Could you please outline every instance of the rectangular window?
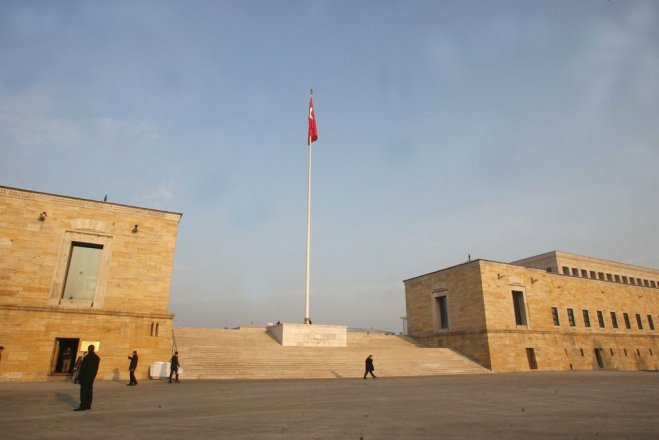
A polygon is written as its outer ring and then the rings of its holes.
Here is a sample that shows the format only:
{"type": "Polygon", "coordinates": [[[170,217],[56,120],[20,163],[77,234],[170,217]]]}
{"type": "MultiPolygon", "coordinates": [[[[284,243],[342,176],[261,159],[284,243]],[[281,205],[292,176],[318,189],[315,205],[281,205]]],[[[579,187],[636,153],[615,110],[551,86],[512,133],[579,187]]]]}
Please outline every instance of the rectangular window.
{"type": "Polygon", "coordinates": [[[653,280],[651,280],[651,287],[656,288],[657,286],[655,281],[653,280]]]}
{"type": "Polygon", "coordinates": [[[524,297],[523,292],[519,291],[513,291],[512,294],[516,325],[527,325],[524,297]]]}
{"type": "Polygon", "coordinates": [[[636,278],[630,277],[629,276],[629,280],[630,284],[634,285],[636,284],[635,279],[636,278]]]}
{"type": "Polygon", "coordinates": [[[644,283],[645,287],[649,287],[649,281],[646,279],[644,279],[644,283]]]}
{"type": "Polygon", "coordinates": [[[602,311],[597,311],[597,313],[598,323],[600,328],[604,328],[605,326],[604,320],[603,313],[602,311]]]}
{"type": "Polygon", "coordinates": [[[568,317],[569,325],[573,327],[576,325],[573,309],[571,308],[567,308],[567,313],[568,317]]]}
{"type": "Polygon", "coordinates": [[[612,323],[612,327],[614,328],[618,328],[618,324],[617,317],[615,312],[610,312],[611,319],[612,323]]]}
{"type": "Polygon", "coordinates": [[[599,280],[605,280],[605,277],[603,272],[598,272],[598,276],[599,280]]]}
{"type": "Polygon", "coordinates": [[[589,317],[589,313],[588,310],[582,310],[582,313],[585,327],[589,327],[591,326],[589,317]]]}
{"type": "Polygon", "coordinates": [[[63,299],[76,300],[85,300],[92,301],[95,294],[103,246],[95,244],[72,242],[69,262],[62,297],[63,299]]]}
{"type": "Polygon", "coordinates": [[[560,324],[559,316],[557,307],[552,307],[551,310],[552,313],[553,323],[555,326],[559,326],[560,324]]]}
{"type": "Polygon", "coordinates": [[[444,296],[439,296],[435,298],[438,309],[439,323],[439,329],[449,329],[448,307],[447,300],[447,295],[442,295],[444,296]]]}
{"type": "Polygon", "coordinates": [[[552,267],[547,267],[546,270],[547,273],[552,273],[553,271],[552,267]]]}
{"type": "Polygon", "coordinates": [[[608,273],[606,275],[607,281],[612,282],[613,282],[613,278],[612,274],[608,273]]]}
{"type": "Polygon", "coordinates": [[[620,283],[621,281],[620,276],[618,275],[613,276],[615,277],[615,282],[620,283]]]}
{"type": "Polygon", "coordinates": [[[638,286],[642,286],[643,285],[642,281],[643,280],[639,278],[635,279],[637,280],[637,284],[638,286]]]}
{"type": "Polygon", "coordinates": [[[651,330],[655,330],[653,319],[652,315],[649,315],[648,313],[647,318],[649,327],[651,330]]]}
{"type": "Polygon", "coordinates": [[[638,329],[642,330],[643,328],[642,319],[640,315],[641,314],[636,314],[636,320],[638,329]]]}
{"type": "Polygon", "coordinates": [[[622,276],[622,281],[624,284],[628,284],[628,280],[627,276],[622,276]]]}
{"type": "Polygon", "coordinates": [[[576,268],[572,268],[572,276],[578,277],[579,275],[579,270],[576,268]]]}
{"type": "Polygon", "coordinates": [[[631,329],[631,325],[628,313],[623,313],[623,316],[625,324],[626,329],[631,329]]]}
{"type": "Polygon", "coordinates": [[[581,272],[581,276],[584,278],[588,278],[588,271],[582,269],[581,272]]]}
{"type": "Polygon", "coordinates": [[[565,266],[562,267],[563,275],[570,275],[570,272],[569,267],[565,266]]]}
{"type": "Polygon", "coordinates": [[[590,278],[595,279],[597,279],[597,276],[595,271],[590,271],[590,278]]]}

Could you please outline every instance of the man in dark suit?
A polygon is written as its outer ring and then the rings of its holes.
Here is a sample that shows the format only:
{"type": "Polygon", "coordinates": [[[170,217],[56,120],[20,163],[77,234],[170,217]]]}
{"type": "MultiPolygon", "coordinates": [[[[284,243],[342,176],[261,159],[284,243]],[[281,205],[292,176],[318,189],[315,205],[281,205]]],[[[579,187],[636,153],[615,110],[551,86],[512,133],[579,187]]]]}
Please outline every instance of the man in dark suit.
{"type": "Polygon", "coordinates": [[[176,382],[179,382],[179,368],[180,366],[178,358],[178,352],[177,350],[173,356],[172,355],[171,361],[171,365],[169,379],[169,383],[172,383],[172,377],[175,373],[175,377],[176,382]]]}
{"type": "Polygon", "coordinates": [[[374,367],[372,355],[370,355],[366,358],[365,363],[365,368],[364,379],[367,379],[367,374],[369,374],[370,373],[373,378],[377,378],[376,377],[373,372],[374,371],[374,367]]]}
{"type": "Polygon", "coordinates": [[[80,386],[80,406],[73,411],[83,411],[91,409],[91,405],[93,396],[93,383],[97,374],[100,361],[99,356],[95,354],[95,349],[94,345],[89,345],[87,354],[81,361],[79,370],[78,379],[80,386]]]}
{"type": "Polygon", "coordinates": [[[130,363],[129,367],[130,375],[130,381],[128,385],[129,386],[134,386],[138,384],[135,377],[135,372],[138,362],[138,358],[137,351],[133,351],[133,356],[131,356],[127,357],[131,360],[130,363]]]}

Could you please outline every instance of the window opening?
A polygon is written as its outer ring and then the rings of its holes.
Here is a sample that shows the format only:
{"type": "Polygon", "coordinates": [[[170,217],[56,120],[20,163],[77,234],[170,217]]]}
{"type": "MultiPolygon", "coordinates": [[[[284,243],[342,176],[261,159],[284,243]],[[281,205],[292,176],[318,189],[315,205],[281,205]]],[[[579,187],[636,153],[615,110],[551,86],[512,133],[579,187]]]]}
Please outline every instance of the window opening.
{"type": "Polygon", "coordinates": [[[101,256],[103,247],[102,245],[76,242],[72,242],[71,247],[71,251],[62,297],[63,299],[92,301],[95,294],[100,265],[101,256]]]}
{"type": "Polygon", "coordinates": [[[623,313],[623,316],[625,324],[626,329],[631,329],[631,325],[628,313],[623,313]]]}
{"type": "Polygon", "coordinates": [[[569,308],[567,308],[567,313],[568,317],[569,325],[573,327],[576,325],[573,309],[569,308]]]}
{"type": "Polygon", "coordinates": [[[559,326],[560,324],[559,316],[557,307],[553,307],[551,308],[553,323],[555,326],[559,326]]]}
{"type": "Polygon", "coordinates": [[[527,325],[527,321],[524,301],[524,297],[523,292],[519,291],[513,291],[512,294],[516,325],[527,325]]]}

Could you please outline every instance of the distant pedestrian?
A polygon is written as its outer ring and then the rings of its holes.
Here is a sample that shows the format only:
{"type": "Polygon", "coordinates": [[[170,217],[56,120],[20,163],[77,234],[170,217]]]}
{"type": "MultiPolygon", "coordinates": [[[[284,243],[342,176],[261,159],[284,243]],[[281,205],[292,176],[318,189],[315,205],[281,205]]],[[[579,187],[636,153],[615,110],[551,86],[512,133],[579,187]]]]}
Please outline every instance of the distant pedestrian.
{"type": "Polygon", "coordinates": [[[82,360],[78,372],[78,377],[77,379],[80,385],[80,406],[73,411],[83,411],[91,409],[91,405],[93,396],[93,385],[100,363],[100,357],[94,352],[95,348],[94,345],[89,345],[87,354],[82,360]]]}
{"type": "Polygon", "coordinates": [[[62,363],[61,372],[64,373],[69,373],[71,369],[71,367],[72,353],[71,348],[67,347],[64,351],[62,355],[62,363]]]}
{"type": "Polygon", "coordinates": [[[370,373],[373,378],[377,378],[376,377],[373,372],[374,371],[374,367],[372,355],[370,355],[366,358],[365,363],[365,368],[364,379],[367,379],[367,374],[369,374],[370,373]]]}
{"type": "Polygon", "coordinates": [[[128,357],[130,360],[129,370],[130,374],[130,381],[128,385],[129,386],[133,386],[138,385],[138,383],[135,377],[135,371],[137,367],[138,361],[138,356],[137,351],[133,351],[133,355],[128,357]]]}
{"type": "Polygon", "coordinates": [[[169,383],[172,383],[172,377],[175,373],[175,381],[179,383],[179,370],[180,364],[178,358],[178,351],[176,351],[172,357],[171,360],[170,372],[169,379],[169,383]]]}

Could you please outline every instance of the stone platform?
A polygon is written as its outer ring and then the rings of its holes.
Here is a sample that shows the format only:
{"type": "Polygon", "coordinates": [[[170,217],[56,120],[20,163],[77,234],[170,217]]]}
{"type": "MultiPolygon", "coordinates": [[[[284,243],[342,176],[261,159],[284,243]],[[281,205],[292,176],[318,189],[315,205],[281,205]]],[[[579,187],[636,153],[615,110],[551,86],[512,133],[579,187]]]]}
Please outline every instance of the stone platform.
{"type": "Polygon", "coordinates": [[[267,327],[267,332],[283,346],[312,347],[347,347],[347,326],[282,323],[267,327]]]}

